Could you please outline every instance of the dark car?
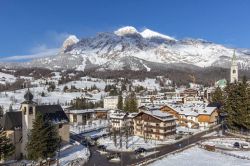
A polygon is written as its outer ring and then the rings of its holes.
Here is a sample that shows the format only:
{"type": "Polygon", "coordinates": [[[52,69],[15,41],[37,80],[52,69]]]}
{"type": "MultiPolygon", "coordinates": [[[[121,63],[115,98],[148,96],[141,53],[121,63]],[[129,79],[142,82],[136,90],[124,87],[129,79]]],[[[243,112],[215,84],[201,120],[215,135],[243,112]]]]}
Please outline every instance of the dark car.
{"type": "Polygon", "coordinates": [[[120,154],[118,153],[110,153],[105,157],[109,160],[111,160],[111,159],[120,157],[120,154]]]}
{"type": "Polygon", "coordinates": [[[87,147],[87,146],[91,146],[89,142],[85,140],[82,140],[81,143],[83,145],[87,147]]]}
{"type": "Polygon", "coordinates": [[[146,152],[146,149],[142,148],[139,148],[135,150],[135,154],[138,154],[146,152]]]}
{"type": "Polygon", "coordinates": [[[175,140],[178,140],[182,138],[184,136],[180,135],[176,135],[175,138],[175,140]]]}
{"type": "Polygon", "coordinates": [[[83,140],[82,139],[81,144],[87,147],[87,146],[91,147],[89,146],[94,146],[95,145],[95,141],[87,140],[83,140]]]}
{"type": "Polygon", "coordinates": [[[235,148],[240,148],[240,146],[239,142],[235,142],[234,145],[235,148]]]}
{"type": "Polygon", "coordinates": [[[97,148],[103,151],[106,151],[106,146],[104,145],[100,145],[98,146],[97,147],[97,148]]]}

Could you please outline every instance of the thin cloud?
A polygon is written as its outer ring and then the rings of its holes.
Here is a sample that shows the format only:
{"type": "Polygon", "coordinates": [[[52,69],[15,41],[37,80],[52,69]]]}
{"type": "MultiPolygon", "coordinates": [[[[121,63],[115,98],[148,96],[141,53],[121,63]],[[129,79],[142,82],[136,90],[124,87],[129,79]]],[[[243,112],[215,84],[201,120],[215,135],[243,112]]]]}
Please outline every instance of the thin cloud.
{"type": "Polygon", "coordinates": [[[65,32],[61,33],[59,33],[55,31],[47,31],[45,35],[46,40],[45,43],[47,44],[39,44],[32,48],[28,51],[30,53],[23,55],[17,55],[5,57],[1,57],[0,60],[0,62],[16,62],[29,61],[37,58],[41,58],[51,56],[57,55],[59,53],[60,49],[60,48],[63,42],[70,34],[65,32]],[[46,45],[48,45],[53,48],[50,48],[46,45]]]}
{"type": "Polygon", "coordinates": [[[55,55],[59,52],[60,48],[47,48],[46,45],[40,45],[42,46],[35,47],[31,49],[32,54],[23,55],[19,55],[6,57],[0,58],[0,61],[3,62],[11,62],[24,61],[28,61],[33,59],[46,57],[55,55]]]}

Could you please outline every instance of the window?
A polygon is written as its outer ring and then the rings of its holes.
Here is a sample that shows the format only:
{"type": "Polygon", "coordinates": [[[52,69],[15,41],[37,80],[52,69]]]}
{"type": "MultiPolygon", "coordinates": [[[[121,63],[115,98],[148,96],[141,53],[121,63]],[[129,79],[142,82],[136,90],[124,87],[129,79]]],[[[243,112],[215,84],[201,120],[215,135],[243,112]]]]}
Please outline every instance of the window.
{"type": "Polygon", "coordinates": [[[73,122],[77,122],[77,115],[75,114],[73,114],[73,122]]]}
{"type": "Polygon", "coordinates": [[[236,72],[236,70],[233,70],[234,75],[236,72]]]}
{"type": "Polygon", "coordinates": [[[24,115],[26,115],[26,111],[27,111],[26,107],[24,107],[24,115]]]}
{"type": "Polygon", "coordinates": [[[29,115],[32,115],[33,113],[33,108],[31,107],[29,107],[29,115]]]}

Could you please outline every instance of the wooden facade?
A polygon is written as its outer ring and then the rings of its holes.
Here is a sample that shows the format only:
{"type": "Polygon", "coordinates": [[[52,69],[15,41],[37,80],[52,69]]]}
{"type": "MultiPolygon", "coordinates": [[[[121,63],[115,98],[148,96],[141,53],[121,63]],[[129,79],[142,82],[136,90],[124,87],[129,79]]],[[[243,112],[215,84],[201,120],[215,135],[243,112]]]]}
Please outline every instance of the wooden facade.
{"type": "Polygon", "coordinates": [[[172,117],[174,116],[170,116],[169,120],[162,120],[159,118],[151,115],[144,112],[140,112],[137,116],[134,117],[134,135],[140,136],[145,138],[146,139],[165,140],[172,136],[176,133],[176,127],[175,118],[172,117]]]}

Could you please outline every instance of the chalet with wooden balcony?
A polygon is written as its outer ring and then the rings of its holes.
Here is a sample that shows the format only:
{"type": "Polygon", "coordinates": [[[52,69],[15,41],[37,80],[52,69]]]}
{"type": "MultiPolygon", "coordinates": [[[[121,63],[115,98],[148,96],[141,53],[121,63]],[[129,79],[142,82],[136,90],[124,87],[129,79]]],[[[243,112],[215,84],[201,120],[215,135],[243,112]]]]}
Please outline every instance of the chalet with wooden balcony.
{"type": "Polygon", "coordinates": [[[134,122],[134,135],[141,136],[139,137],[143,137],[146,139],[150,139],[161,140],[163,141],[168,139],[169,138],[174,136],[176,132],[176,118],[172,115],[168,113],[164,112],[162,112],[159,110],[150,110],[148,111],[142,111],[140,112],[133,118],[134,122]]]}
{"type": "Polygon", "coordinates": [[[217,124],[218,118],[218,111],[217,107],[208,107],[203,104],[201,105],[166,105],[161,108],[162,113],[163,112],[166,112],[172,115],[177,118],[177,121],[176,121],[179,126],[184,126],[190,128],[207,128],[213,125],[217,124]]]}

